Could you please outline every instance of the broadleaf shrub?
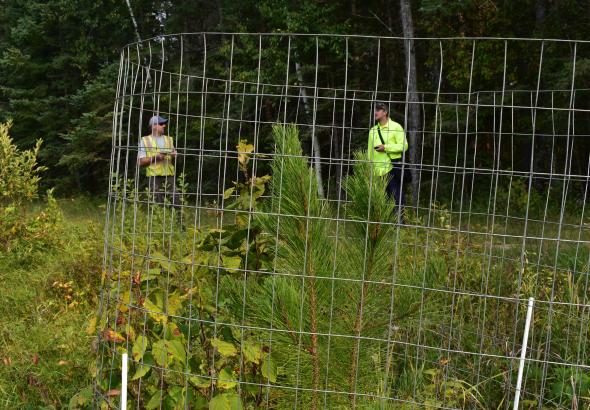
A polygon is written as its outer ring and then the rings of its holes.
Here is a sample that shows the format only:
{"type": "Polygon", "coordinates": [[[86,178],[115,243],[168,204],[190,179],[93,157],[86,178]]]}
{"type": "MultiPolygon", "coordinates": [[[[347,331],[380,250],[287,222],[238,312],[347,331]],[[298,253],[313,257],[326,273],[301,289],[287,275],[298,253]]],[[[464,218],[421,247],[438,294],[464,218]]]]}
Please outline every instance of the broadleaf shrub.
{"type": "Polygon", "coordinates": [[[19,150],[9,135],[11,122],[0,124],[0,252],[15,252],[29,255],[32,251],[54,246],[58,243],[61,215],[61,211],[50,189],[47,193],[47,206],[34,215],[27,215],[26,209],[29,204],[39,196],[38,189],[41,174],[46,168],[37,164],[37,157],[42,141],[38,139],[34,148],[29,150],[19,150]]]}
{"type": "Polygon", "coordinates": [[[12,123],[7,123],[0,123],[0,201],[3,205],[10,204],[19,205],[26,201],[30,201],[34,199],[38,196],[38,184],[40,180],[40,175],[46,168],[37,164],[37,156],[42,144],[42,139],[38,139],[33,149],[21,151],[13,142],[9,134],[12,123]]]}

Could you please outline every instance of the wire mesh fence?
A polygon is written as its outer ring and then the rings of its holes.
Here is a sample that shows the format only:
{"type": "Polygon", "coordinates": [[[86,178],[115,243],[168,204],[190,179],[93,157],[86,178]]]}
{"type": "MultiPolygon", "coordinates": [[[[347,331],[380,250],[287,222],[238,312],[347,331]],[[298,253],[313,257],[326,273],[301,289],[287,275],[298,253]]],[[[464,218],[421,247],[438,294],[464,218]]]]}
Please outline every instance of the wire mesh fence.
{"type": "Polygon", "coordinates": [[[113,118],[113,143],[105,238],[103,288],[100,312],[95,407],[119,407],[120,390],[126,387],[129,408],[303,408],[587,408],[590,404],[588,337],[590,307],[588,303],[589,235],[585,207],[589,178],[590,131],[587,80],[590,43],[578,41],[474,38],[422,39],[323,35],[202,33],[165,36],[127,46],[122,52],[113,118]],[[387,103],[391,118],[404,127],[409,146],[395,166],[404,177],[405,206],[399,206],[386,195],[387,176],[377,175],[367,142],[377,100],[387,103]],[[165,117],[174,146],[160,149],[174,170],[156,193],[137,158],[143,136],[153,133],[147,122],[154,115],[165,117]],[[129,352],[129,381],[121,386],[121,353],[129,352]]]}

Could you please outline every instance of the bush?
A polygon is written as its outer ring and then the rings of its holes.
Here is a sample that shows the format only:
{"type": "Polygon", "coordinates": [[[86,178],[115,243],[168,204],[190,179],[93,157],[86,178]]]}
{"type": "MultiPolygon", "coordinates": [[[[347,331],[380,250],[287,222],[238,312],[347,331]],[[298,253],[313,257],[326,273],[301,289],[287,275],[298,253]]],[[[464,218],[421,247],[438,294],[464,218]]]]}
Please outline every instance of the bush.
{"type": "Polygon", "coordinates": [[[7,320],[0,322],[0,393],[0,408],[64,408],[66,401],[80,386],[88,383],[90,378],[87,368],[93,361],[90,343],[94,335],[93,329],[89,335],[86,330],[86,321],[96,309],[102,250],[101,230],[93,225],[93,218],[80,214],[81,207],[77,202],[73,210],[77,218],[63,218],[62,209],[49,190],[45,204],[36,204],[40,175],[45,168],[37,164],[40,139],[32,150],[18,150],[9,135],[10,123],[0,125],[0,267],[0,315],[7,320]]]}
{"type": "Polygon", "coordinates": [[[36,249],[54,245],[58,237],[59,225],[61,218],[61,213],[50,189],[47,194],[47,207],[33,217],[28,216],[26,210],[28,204],[38,197],[38,186],[40,179],[40,175],[46,168],[37,164],[37,157],[42,141],[38,139],[34,149],[21,151],[15,145],[9,135],[11,123],[0,123],[0,206],[0,252],[17,252],[27,254],[36,249]]]}
{"type": "Polygon", "coordinates": [[[10,204],[19,205],[26,201],[30,201],[36,198],[38,194],[38,185],[40,178],[39,174],[47,168],[37,165],[37,156],[43,140],[37,140],[34,148],[30,150],[21,151],[12,142],[9,133],[12,123],[7,123],[0,123],[0,202],[3,205],[10,204]]]}

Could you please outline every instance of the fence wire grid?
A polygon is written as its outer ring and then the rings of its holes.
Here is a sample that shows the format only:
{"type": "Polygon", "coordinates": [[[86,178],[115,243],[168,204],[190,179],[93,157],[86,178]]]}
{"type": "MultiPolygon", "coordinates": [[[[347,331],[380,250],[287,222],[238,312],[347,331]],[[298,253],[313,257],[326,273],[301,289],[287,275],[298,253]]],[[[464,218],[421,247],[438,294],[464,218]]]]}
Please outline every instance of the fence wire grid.
{"type": "Polygon", "coordinates": [[[113,115],[111,173],[106,220],[94,408],[121,408],[121,390],[127,390],[127,407],[141,409],[337,408],[346,409],[482,408],[590,408],[590,362],[588,353],[590,237],[585,206],[590,173],[588,60],[590,44],[584,41],[478,38],[404,38],[336,35],[192,33],[164,36],[128,45],[122,50],[113,115]],[[410,146],[399,165],[410,181],[404,185],[406,206],[396,208],[383,192],[385,182],[367,171],[372,164],[364,154],[377,100],[389,105],[392,119],[403,126],[410,146]],[[175,170],[161,196],[154,195],[137,157],[140,138],[151,133],[147,120],[155,114],[168,119],[166,134],[172,137],[177,156],[170,160],[175,170]],[[121,359],[129,352],[129,374],[126,386],[121,385],[121,359]]]}

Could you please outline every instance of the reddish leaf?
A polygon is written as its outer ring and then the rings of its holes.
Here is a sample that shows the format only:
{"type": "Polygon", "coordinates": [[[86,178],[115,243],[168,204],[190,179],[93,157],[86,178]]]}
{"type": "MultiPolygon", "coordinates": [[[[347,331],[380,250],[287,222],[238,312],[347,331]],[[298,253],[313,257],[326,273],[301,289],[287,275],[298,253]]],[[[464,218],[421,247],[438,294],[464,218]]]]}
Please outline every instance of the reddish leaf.
{"type": "Polygon", "coordinates": [[[125,338],[120,334],[111,329],[108,329],[103,332],[103,338],[107,341],[113,342],[116,343],[121,343],[125,342],[125,338]]]}

